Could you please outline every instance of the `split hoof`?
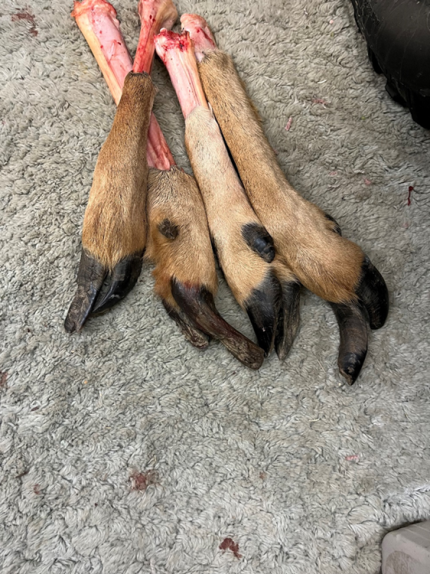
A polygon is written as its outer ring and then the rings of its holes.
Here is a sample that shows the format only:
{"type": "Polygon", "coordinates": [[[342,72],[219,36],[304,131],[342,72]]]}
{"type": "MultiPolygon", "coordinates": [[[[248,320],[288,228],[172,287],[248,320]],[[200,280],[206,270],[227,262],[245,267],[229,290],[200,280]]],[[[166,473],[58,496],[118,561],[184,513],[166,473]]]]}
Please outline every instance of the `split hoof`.
{"type": "Polygon", "coordinates": [[[274,345],[277,331],[278,319],[282,305],[282,292],[280,284],[272,269],[270,272],[257,288],[253,289],[252,294],[244,301],[244,307],[248,314],[258,341],[259,345],[264,351],[266,357],[272,352],[274,345]]]}
{"type": "Polygon", "coordinates": [[[172,294],[176,302],[196,327],[208,335],[218,340],[241,362],[246,366],[253,369],[259,369],[264,359],[264,351],[243,335],[236,330],[221,317],[215,307],[213,296],[205,287],[191,286],[172,280],[172,294]]]}
{"type": "Polygon", "coordinates": [[[140,275],[142,267],[142,253],[127,256],[115,266],[112,273],[107,278],[107,287],[105,291],[100,293],[90,314],[94,316],[103,313],[114,306],[127,296],[134,287],[140,275]]]}

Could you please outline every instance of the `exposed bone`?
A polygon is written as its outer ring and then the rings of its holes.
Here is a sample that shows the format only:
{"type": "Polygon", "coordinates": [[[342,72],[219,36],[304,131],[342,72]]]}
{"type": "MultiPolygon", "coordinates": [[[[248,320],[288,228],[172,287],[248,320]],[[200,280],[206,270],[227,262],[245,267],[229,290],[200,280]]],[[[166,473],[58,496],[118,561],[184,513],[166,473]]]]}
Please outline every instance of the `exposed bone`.
{"type": "MultiPolygon", "coordinates": [[[[118,105],[127,73],[133,69],[133,64],[121,31],[114,7],[105,0],[83,0],[83,2],[75,1],[72,15],[84,36],[104,76],[116,104],[118,105]]],[[[174,25],[172,20],[176,11],[170,0],[159,0],[154,3],[147,0],[139,0],[139,13],[144,16],[151,11],[151,4],[153,14],[150,26],[143,24],[141,33],[144,43],[144,47],[151,44],[152,39],[162,26],[174,25]],[[160,9],[160,13],[156,13],[157,5],[160,9]]],[[[157,121],[152,112],[148,137],[147,156],[148,166],[160,169],[169,169],[175,162],[157,121]]],[[[152,48],[150,60],[140,57],[134,68],[137,73],[150,72],[154,49],[152,48]]],[[[144,54],[141,46],[139,53],[144,54]]]]}
{"type": "Polygon", "coordinates": [[[152,65],[155,48],[153,38],[162,28],[171,29],[177,19],[178,15],[177,11],[171,0],[139,0],[139,4],[138,8],[141,24],[140,35],[133,66],[134,72],[140,72],[144,71],[150,73],[152,65]]]}

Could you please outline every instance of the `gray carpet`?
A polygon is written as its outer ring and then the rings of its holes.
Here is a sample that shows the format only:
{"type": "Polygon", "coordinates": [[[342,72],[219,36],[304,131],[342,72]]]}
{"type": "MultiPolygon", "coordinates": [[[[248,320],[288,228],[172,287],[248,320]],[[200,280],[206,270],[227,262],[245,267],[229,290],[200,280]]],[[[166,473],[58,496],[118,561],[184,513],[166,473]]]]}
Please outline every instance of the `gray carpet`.
{"type": "MultiPolygon", "coordinates": [[[[178,10],[200,12],[211,23],[220,45],[232,54],[261,113],[267,134],[291,183],[337,219],[345,235],[359,243],[382,272],[390,289],[391,309],[386,327],[370,335],[370,350],[362,373],[354,388],[346,387],[336,371],[338,330],[329,306],[309,293],[303,297],[301,330],[290,357],[283,365],[272,355],[257,373],[243,368],[219,343],[200,353],[185,342],[152,293],[151,268],[146,266],[134,291],[120,307],[88,324],[80,336],[67,336],[63,329],[64,314],[74,291],[83,216],[98,151],[110,128],[116,109],[91,53],[70,15],[72,4],[61,0],[3,0],[0,10],[1,193],[0,472],[0,573],[5,574],[182,574],[242,573],[268,574],[375,574],[380,569],[380,542],[385,532],[408,522],[430,518],[429,292],[429,168],[430,134],[412,122],[408,113],[391,101],[367,60],[366,47],[355,26],[347,0],[263,1],[180,0],[178,10]]],[[[183,142],[183,120],[165,71],[157,61],[153,77],[159,88],[155,110],[178,163],[188,169],[183,142]]],[[[131,51],[135,50],[139,31],[135,0],[117,0],[118,15],[131,51]]],[[[221,281],[217,307],[231,323],[251,337],[251,326],[221,281]]]]}

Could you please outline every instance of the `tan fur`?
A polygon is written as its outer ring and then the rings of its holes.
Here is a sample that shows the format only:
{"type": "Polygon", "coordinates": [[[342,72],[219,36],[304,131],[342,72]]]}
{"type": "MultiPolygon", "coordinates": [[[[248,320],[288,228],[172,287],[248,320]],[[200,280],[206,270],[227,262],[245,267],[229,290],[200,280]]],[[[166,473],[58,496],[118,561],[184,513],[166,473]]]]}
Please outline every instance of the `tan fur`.
{"type": "Polygon", "coordinates": [[[155,89],[149,76],[129,74],[126,79],[122,95],[111,130],[100,152],[97,162],[84,219],[82,238],[83,248],[110,270],[125,256],[142,251],[146,243],[146,198],[148,170],[146,156],[146,145],[149,122],[154,96],[155,89]]]}
{"type": "Polygon", "coordinates": [[[229,286],[239,304],[243,305],[253,290],[264,280],[270,269],[270,265],[266,262],[248,246],[242,235],[242,227],[249,223],[260,223],[251,206],[229,157],[218,126],[210,110],[197,106],[186,118],[185,141],[189,158],[204,200],[210,231],[214,241],[220,263],[229,286]]]}
{"type": "Polygon", "coordinates": [[[302,198],[287,181],[277,162],[276,157],[263,132],[256,110],[247,96],[230,56],[217,50],[206,56],[199,66],[200,75],[206,95],[212,107],[225,139],[234,159],[249,199],[259,218],[274,239],[279,261],[283,261],[306,287],[324,299],[334,302],[350,301],[356,298],[354,291],[359,279],[364,254],[358,246],[332,232],[333,225],[318,207],[302,198]]]}
{"type": "Polygon", "coordinates": [[[211,244],[205,211],[201,195],[195,180],[177,167],[172,167],[169,171],[149,170],[148,189],[148,208],[149,230],[146,257],[154,262],[156,267],[153,273],[156,280],[155,292],[172,306],[178,308],[171,294],[171,279],[175,278],[182,283],[206,287],[215,296],[217,288],[217,280],[214,257],[211,244]],[[176,239],[168,239],[159,230],[159,225],[166,219],[179,230],[176,239]]]}

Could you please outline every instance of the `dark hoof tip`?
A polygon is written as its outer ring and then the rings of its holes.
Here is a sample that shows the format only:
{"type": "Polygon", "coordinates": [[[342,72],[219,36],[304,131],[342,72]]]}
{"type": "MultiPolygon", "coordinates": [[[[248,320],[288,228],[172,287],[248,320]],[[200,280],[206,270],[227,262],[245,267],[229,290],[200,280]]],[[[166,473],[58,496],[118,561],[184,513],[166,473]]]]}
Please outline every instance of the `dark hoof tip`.
{"type": "Polygon", "coordinates": [[[77,331],[78,330],[76,325],[75,321],[68,316],[67,316],[64,322],[64,327],[66,332],[70,334],[71,334],[77,331]]]}
{"type": "Polygon", "coordinates": [[[279,314],[276,337],[275,338],[275,347],[277,355],[280,361],[284,361],[288,355],[290,351],[298,332],[300,324],[300,304],[301,284],[296,281],[281,281],[282,293],[282,303],[279,314]]]}
{"type": "Polygon", "coordinates": [[[360,300],[363,304],[368,314],[370,327],[375,330],[381,328],[385,323],[389,309],[389,296],[386,284],[381,274],[366,256],[363,262],[360,280],[357,288],[356,293],[360,300]]]}
{"type": "Polygon", "coordinates": [[[212,293],[203,286],[185,284],[173,279],[171,283],[172,290],[172,294],[177,304],[192,322],[194,327],[219,341],[240,361],[249,368],[258,369],[261,365],[264,359],[264,351],[226,322],[219,314],[215,307],[212,293]]]}
{"type": "Polygon", "coordinates": [[[257,338],[258,344],[264,351],[266,357],[272,352],[274,345],[277,331],[278,317],[279,317],[282,303],[282,293],[281,286],[273,271],[271,269],[263,281],[254,289],[244,304],[257,338]]]}
{"type": "Polygon", "coordinates": [[[368,338],[367,314],[361,305],[353,302],[346,304],[330,304],[335,314],[339,326],[340,342],[338,360],[338,364],[340,372],[351,386],[358,377],[367,354],[368,338]]]}
{"type": "Polygon", "coordinates": [[[208,336],[194,326],[190,318],[180,309],[176,309],[164,300],[162,300],[163,305],[169,317],[176,322],[185,338],[195,347],[201,350],[205,350],[209,344],[209,336],[208,336]]]}
{"type": "Polygon", "coordinates": [[[127,296],[134,287],[140,275],[143,262],[142,257],[143,253],[136,253],[125,258],[118,263],[106,280],[106,285],[98,295],[91,313],[93,317],[103,314],[117,304],[127,296]]]}
{"type": "Polygon", "coordinates": [[[282,343],[276,343],[275,346],[276,353],[280,362],[285,361],[290,351],[292,346],[292,342],[287,342],[289,343],[280,344],[282,343]]]}
{"type": "Polygon", "coordinates": [[[349,385],[353,385],[358,377],[361,371],[365,358],[366,354],[358,353],[347,353],[342,357],[342,361],[339,365],[339,369],[341,374],[346,380],[349,385]]]}

